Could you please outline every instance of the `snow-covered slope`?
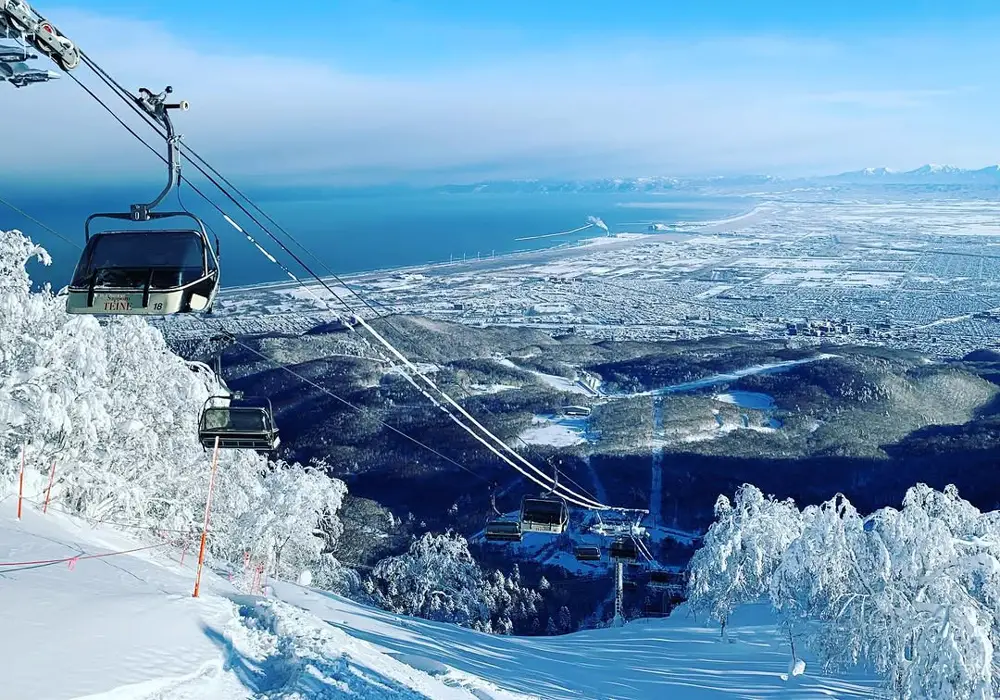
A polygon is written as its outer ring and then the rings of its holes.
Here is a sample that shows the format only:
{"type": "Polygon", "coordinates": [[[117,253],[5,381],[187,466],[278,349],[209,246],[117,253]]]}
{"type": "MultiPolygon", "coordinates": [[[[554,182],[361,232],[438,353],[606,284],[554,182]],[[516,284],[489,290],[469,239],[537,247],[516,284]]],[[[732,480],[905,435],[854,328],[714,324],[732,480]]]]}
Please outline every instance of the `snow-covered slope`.
{"type": "Polygon", "coordinates": [[[521,638],[493,636],[367,608],[331,594],[278,581],[269,597],[245,595],[222,575],[206,571],[201,598],[191,598],[194,575],[193,548],[180,566],[179,551],[170,545],[102,558],[39,563],[90,554],[103,554],[156,544],[85,524],[63,514],[26,509],[22,521],[16,519],[14,497],[0,501],[0,573],[4,618],[0,655],[5,661],[1,697],[14,699],[165,700],[362,697],[367,698],[561,698],[856,697],[869,695],[875,680],[854,676],[837,679],[816,673],[813,667],[787,680],[789,655],[766,609],[742,608],[731,622],[731,643],[720,642],[718,630],[678,614],[667,620],[632,622],[620,629],[595,630],[558,637],[521,638]]]}

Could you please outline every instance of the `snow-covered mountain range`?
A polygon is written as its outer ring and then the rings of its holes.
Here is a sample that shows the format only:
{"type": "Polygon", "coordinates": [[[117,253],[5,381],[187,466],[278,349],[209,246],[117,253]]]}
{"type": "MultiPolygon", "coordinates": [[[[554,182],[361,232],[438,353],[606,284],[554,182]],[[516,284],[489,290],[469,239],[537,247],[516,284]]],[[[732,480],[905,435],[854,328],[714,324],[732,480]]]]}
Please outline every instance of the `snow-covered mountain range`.
{"type": "Polygon", "coordinates": [[[831,175],[812,177],[787,178],[771,175],[737,175],[690,177],[657,176],[606,178],[587,180],[532,179],[489,181],[438,187],[435,191],[451,194],[476,193],[520,194],[553,193],[651,193],[682,190],[699,187],[722,187],[765,186],[773,184],[816,183],[830,182],[854,184],[872,183],[885,184],[1000,184],[1000,165],[995,164],[976,169],[967,169],[949,165],[927,164],[914,169],[903,171],[885,167],[871,167],[831,175]]]}
{"type": "Polygon", "coordinates": [[[866,182],[875,181],[887,183],[963,184],[1000,182],[1000,165],[992,165],[977,169],[966,169],[949,165],[927,164],[909,171],[899,171],[884,167],[866,168],[856,171],[846,172],[824,178],[830,180],[856,182],[866,182]]]}
{"type": "Polygon", "coordinates": [[[740,176],[682,177],[656,176],[625,178],[606,178],[587,180],[534,179],[489,181],[468,184],[450,185],[435,188],[440,192],[456,194],[475,193],[527,194],[542,193],[590,193],[659,192],[684,189],[688,187],[710,185],[754,185],[781,182],[781,178],[769,175],[738,175],[740,176]]]}

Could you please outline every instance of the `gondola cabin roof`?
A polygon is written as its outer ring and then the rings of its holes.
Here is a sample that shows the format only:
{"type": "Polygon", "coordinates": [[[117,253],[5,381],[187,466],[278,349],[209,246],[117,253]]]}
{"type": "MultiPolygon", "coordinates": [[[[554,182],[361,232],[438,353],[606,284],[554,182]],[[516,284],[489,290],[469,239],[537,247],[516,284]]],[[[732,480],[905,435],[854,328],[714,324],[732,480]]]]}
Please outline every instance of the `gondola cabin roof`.
{"type": "Polygon", "coordinates": [[[532,498],[524,498],[522,502],[521,517],[522,522],[541,523],[557,525],[564,524],[568,521],[568,509],[565,503],[556,499],[532,498]]]}
{"type": "Polygon", "coordinates": [[[568,510],[565,503],[558,499],[534,498],[525,497],[522,502],[522,514],[528,513],[533,516],[546,517],[561,517],[568,514],[568,510]]]}
{"type": "Polygon", "coordinates": [[[215,254],[201,230],[143,230],[101,232],[90,236],[79,260],[68,288],[67,312],[81,314],[126,314],[167,315],[177,313],[203,312],[210,309],[218,292],[219,270],[215,254]]]}
{"type": "Polygon", "coordinates": [[[143,270],[195,270],[200,274],[207,271],[206,241],[198,230],[146,230],[142,231],[120,231],[100,232],[91,236],[81,256],[72,283],[73,287],[89,285],[90,276],[96,271],[143,270]]]}
{"type": "Polygon", "coordinates": [[[487,522],[485,529],[484,536],[487,541],[521,541],[522,537],[520,522],[515,520],[493,520],[487,522]]]}

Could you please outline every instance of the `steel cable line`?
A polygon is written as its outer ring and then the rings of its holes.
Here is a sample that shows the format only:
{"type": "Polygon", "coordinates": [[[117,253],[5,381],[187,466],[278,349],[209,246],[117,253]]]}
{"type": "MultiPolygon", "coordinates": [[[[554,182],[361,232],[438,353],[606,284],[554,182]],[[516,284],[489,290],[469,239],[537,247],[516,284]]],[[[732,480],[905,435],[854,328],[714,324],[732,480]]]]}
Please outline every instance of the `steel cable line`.
{"type": "Polygon", "coordinates": [[[0,203],[6,206],[19,214],[65,242],[77,248],[82,250],[82,247],[77,243],[59,233],[47,225],[10,202],[0,197],[0,203]]]}
{"type": "MultiPolygon", "coordinates": [[[[194,166],[262,230],[284,250],[289,254],[336,299],[348,309],[358,320],[360,324],[394,355],[398,357],[414,374],[420,377],[434,390],[497,443],[544,479],[552,481],[552,486],[542,486],[554,492],[561,488],[579,499],[587,501],[598,507],[607,507],[597,501],[595,497],[568,476],[568,480],[586,493],[586,498],[565,487],[560,486],[557,479],[551,479],[481,424],[419,370],[393,346],[379,334],[358,314],[297,256],[282,243],[210,175],[196,163],[192,162],[194,166]]],[[[276,225],[286,236],[323,265],[342,286],[361,300],[375,314],[376,319],[381,318],[371,305],[359,293],[352,289],[335,273],[306,248],[295,240],[293,236],[278,225],[244,194],[236,188],[190,147],[185,148],[221,179],[225,181],[266,218],[276,225]]],[[[87,56],[83,57],[88,66],[124,101],[162,136],[164,135],[157,124],[135,104],[129,93],[111,76],[87,56]]],[[[404,372],[410,383],[442,410],[448,411],[424,391],[404,372]]],[[[223,213],[224,218],[237,229],[249,237],[232,219],[223,213]]],[[[275,259],[258,245],[258,249],[277,264],[275,259]]],[[[307,291],[309,287],[289,273],[307,291]]],[[[389,322],[386,323],[402,336],[402,332],[389,322]]],[[[491,448],[493,452],[509,463],[508,461],[491,448]]],[[[471,433],[471,429],[463,425],[464,429],[471,433]]],[[[489,446],[486,442],[477,437],[485,445],[489,446]]],[[[161,159],[165,159],[157,152],[161,159]]]]}
{"type": "MultiPolygon", "coordinates": [[[[317,383],[292,369],[283,363],[269,357],[247,344],[241,341],[233,334],[222,327],[222,331],[232,339],[234,343],[274,366],[287,372],[298,379],[354,410],[360,413],[371,415],[382,426],[414,443],[451,464],[469,473],[481,481],[488,482],[486,478],[455,460],[445,455],[403,431],[382,420],[369,409],[358,406],[325,387],[317,383]]],[[[208,324],[206,319],[199,317],[202,322],[208,324]]]]}
{"type": "MultiPolygon", "coordinates": [[[[379,316],[372,303],[381,307],[391,314],[398,313],[375,299],[371,303],[358,291],[352,288],[334,271],[321,259],[299,242],[259,206],[189,146],[183,144],[181,149],[198,160],[215,175],[241,197],[264,218],[327,271],[332,278],[345,289],[358,298],[374,315],[373,320],[382,320],[401,338],[406,338],[405,334],[389,320],[389,315],[379,316]]],[[[554,471],[563,476],[581,492],[596,503],[598,498],[564,472],[560,472],[553,464],[554,471]]],[[[541,455],[519,436],[514,437],[531,453],[537,458],[541,460],[541,455]]],[[[480,407],[492,417],[498,418],[487,406],[480,407]]],[[[466,398],[473,396],[471,392],[466,392],[466,398]]]]}
{"type": "MultiPolygon", "coordinates": [[[[379,420],[380,424],[410,440],[448,462],[468,472],[477,478],[486,481],[486,479],[477,473],[391,425],[379,420]]],[[[70,76],[97,101],[137,139],[163,160],[162,155],[124,122],[92,91],[84,85],[71,72],[70,76]]],[[[307,383],[356,410],[365,411],[327,389],[283,366],[237,340],[239,344],[268,361],[277,364],[307,383]]],[[[281,267],[294,279],[298,281],[296,277],[269,254],[247,234],[252,243],[270,259],[281,267]]],[[[210,203],[215,204],[210,199],[188,180],[188,185],[204,199],[210,203]]],[[[229,221],[228,216],[216,204],[216,209],[229,221]]],[[[207,320],[198,318],[207,324],[207,320]]],[[[70,240],[60,235],[65,240],[70,240]]]]}
{"type": "MultiPolygon", "coordinates": [[[[414,374],[419,377],[472,423],[504,449],[509,452],[544,480],[551,481],[551,485],[539,481],[498,451],[483,438],[447,410],[445,412],[458,424],[504,461],[535,482],[554,493],[561,489],[559,496],[579,506],[590,509],[609,509],[610,507],[576,493],[541,471],[479,422],[427,377],[359,315],[354,314],[360,324],[414,374]]],[[[351,307],[342,299],[296,255],[281,242],[209,174],[197,163],[192,163],[200,172],[312,276],[346,307],[351,307]]],[[[109,87],[161,135],[158,125],[135,104],[127,92],[91,60],[85,57],[87,63],[109,87]]],[[[142,142],[162,160],[166,159],[114,113],[100,98],[73,76],[74,80],[79,84],[126,128],[133,136],[142,142]]],[[[260,251],[277,264],[281,265],[215,204],[209,200],[225,219],[253,242],[260,251]]],[[[422,393],[438,407],[444,409],[443,405],[421,389],[422,393]]],[[[413,378],[403,373],[412,384],[420,390],[413,378]]],[[[294,279],[306,289],[309,288],[283,268],[294,279]]],[[[207,199],[193,184],[193,189],[207,199]]]]}
{"type": "MultiPolygon", "coordinates": [[[[91,90],[77,79],[76,76],[71,74],[71,77],[80,85],[113,116],[123,126],[138,140],[162,159],[166,160],[156,149],[146,142],[142,137],[126,124],[91,90]]],[[[272,256],[265,250],[216,205],[217,209],[228,222],[240,231],[244,233],[258,249],[272,261],[280,267],[296,281],[302,284],[297,278],[272,256]]],[[[524,472],[498,452],[481,437],[472,431],[452,414],[445,409],[445,413],[474,437],[481,442],[496,455],[519,471],[524,472]]],[[[462,465],[447,457],[418,441],[417,442],[434,453],[468,472],[485,481],[485,478],[462,465]]],[[[343,401],[354,408],[354,406],[345,400],[321,386],[293,372],[291,372],[307,383],[339,400],[343,401]]],[[[188,184],[200,195],[209,202],[212,203],[203,193],[188,180],[188,184]]],[[[416,441],[416,439],[411,437],[389,425],[382,423],[388,428],[403,435],[409,439],[416,441]]],[[[442,407],[436,400],[418,387],[417,388],[437,406],[442,407]]],[[[251,351],[272,362],[276,362],[252,349],[251,351]]],[[[530,478],[544,488],[548,487],[525,473],[530,478]]],[[[584,507],[590,507],[585,504],[574,501],[575,504],[584,507]]],[[[412,383],[416,386],[411,377],[407,377],[412,383]]],[[[249,347],[242,343],[239,343],[245,347],[249,347]]],[[[200,319],[201,320],[207,324],[207,321],[200,319]]],[[[301,286],[308,288],[304,284],[301,286]]],[[[214,183],[218,187],[218,183],[214,183]]]]}

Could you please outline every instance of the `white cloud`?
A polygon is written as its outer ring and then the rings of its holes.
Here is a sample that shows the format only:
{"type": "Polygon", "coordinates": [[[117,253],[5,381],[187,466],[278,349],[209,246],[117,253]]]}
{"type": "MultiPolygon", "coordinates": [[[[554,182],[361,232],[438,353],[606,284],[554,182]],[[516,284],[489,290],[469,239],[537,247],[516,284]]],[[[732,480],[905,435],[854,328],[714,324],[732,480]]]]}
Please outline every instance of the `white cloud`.
{"type": "MultiPolygon", "coordinates": [[[[174,86],[176,97],[191,102],[191,110],[175,117],[179,133],[224,173],[301,179],[405,179],[416,173],[461,172],[467,177],[754,171],[851,167],[910,158],[954,163],[950,156],[973,152],[969,146],[980,134],[968,131],[963,142],[939,138],[940,113],[952,96],[953,86],[870,87],[877,74],[850,81],[830,68],[846,48],[828,41],[762,37],[675,42],[609,41],[607,46],[516,55],[489,65],[460,65],[412,76],[366,75],[288,56],[298,38],[291,36],[238,55],[183,41],[155,24],[96,16],[69,10],[51,13],[55,22],[93,58],[128,88],[174,86]]],[[[156,173],[158,163],[67,77],[59,81],[15,91],[1,84],[0,130],[18,138],[5,140],[5,158],[25,174],[86,173],[100,180],[137,172],[156,173]]],[[[82,66],[75,74],[96,89],[96,80],[82,66]]]]}

